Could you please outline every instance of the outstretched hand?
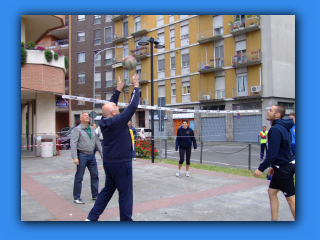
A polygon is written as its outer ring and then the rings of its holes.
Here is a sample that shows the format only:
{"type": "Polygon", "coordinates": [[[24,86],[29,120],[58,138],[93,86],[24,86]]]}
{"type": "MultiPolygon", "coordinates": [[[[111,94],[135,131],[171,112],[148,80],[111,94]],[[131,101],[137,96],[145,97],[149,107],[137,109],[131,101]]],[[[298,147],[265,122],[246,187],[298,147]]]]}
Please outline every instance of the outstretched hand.
{"type": "Polygon", "coordinates": [[[118,76],[117,86],[117,90],[120,92],[121,92],[124,86],[125,82],[123,81],[124,80],[119,77],[121,76],[118,76]]]}
{"type": "Polygon", "coordinates": [[[139,76],[140,75],[136,74],[132,77],[133,86],[135,87],[139,87],[139,76]]]}

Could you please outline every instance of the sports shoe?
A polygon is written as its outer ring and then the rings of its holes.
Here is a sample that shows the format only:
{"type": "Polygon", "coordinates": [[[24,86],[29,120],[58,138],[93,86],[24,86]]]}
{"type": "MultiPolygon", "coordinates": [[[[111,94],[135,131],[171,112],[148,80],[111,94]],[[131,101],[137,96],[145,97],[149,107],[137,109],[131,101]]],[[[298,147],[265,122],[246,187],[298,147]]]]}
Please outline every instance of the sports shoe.
{"type": "Polygon", "coordinates": [[[133,158],[133,161],[136,161],[136,158],[133,158]]]}
{"type": "Polygon", "coordinates": [[[92,197],[92,200],[96,200],[98,198],[96,197],[92,197]]]}
{"type": "Polygon", "coordinates": [[[75,202],[73,203],[80,204],[85,204],[85,201],[84,203],[82,199],[77,199],[73,201],[75,202]]]}
{"type": "Polygon", "coordinates": [[[92,220],[87,219],[84,221],[90,221],[92,220]]]}
{"type": "Polygon", "coordinates": [[[187,177],[189,177],[189,173],[187,171],[186,176],[187,177]]]}
{"type": "Polygon", "coordinates": [[[177,171],[176,176],[177,177],[179,177],[180,173],[180,171],[177,171]]]}

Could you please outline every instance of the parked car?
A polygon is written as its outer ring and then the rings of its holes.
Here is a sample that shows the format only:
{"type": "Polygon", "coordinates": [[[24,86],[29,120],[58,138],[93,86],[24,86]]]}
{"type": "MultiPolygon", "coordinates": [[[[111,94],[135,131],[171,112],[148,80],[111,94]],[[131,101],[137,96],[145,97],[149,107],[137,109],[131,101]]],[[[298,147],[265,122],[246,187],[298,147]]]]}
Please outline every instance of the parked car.
{"type": "Polygon", "coordinates": [[[135,128],[137,132],[138,138],[144,139],[149,138],[153,137],[152,136],[152,130],[147,128],[135,128]]]}
{"type": "Polygon", "coordinates": [[[63,129],[62,127],[60,134],[61,136],[66,135],[70,132],[71,134],[71,132],[74,127],[64,127],[63,129]]]}
{"type": "Polygon", "coordinates": [[[70,143],[71,135],[71,131],[68,131],[67,133],[57,138],[57,143],[60,144],[67,144],[65,145],[60,145],[59,148],[60,149],[64,150],[69,149],[70,149],[70,143]]]}

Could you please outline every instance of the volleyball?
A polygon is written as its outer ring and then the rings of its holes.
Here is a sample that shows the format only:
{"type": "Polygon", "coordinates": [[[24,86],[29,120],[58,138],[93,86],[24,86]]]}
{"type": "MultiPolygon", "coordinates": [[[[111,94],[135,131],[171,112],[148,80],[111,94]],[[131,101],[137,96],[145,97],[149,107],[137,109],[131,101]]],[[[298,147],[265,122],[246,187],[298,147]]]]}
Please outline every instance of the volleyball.
{"type": "Polygon", "coordinates": [[[137,62],[135,58],[136,57],[129,55],[131,56],[127,56],[126,59],[125,57],[122,63],[123,68],[127,70],[131,70],[135,68],[137,66],[137,62]]]}

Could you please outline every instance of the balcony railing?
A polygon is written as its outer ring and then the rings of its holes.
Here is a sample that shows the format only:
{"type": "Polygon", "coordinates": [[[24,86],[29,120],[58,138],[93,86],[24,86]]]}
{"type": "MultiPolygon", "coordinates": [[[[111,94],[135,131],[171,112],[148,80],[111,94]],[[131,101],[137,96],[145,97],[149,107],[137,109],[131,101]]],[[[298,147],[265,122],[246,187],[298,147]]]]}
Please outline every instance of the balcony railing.
{"type": "Polygon", "coordinates": [[[255,50],[257,51],[253,51],[241,54],[238,54],[231,56],[231,60],[232,66],[236,68],[239,67],[243,67],[253,65],[261,64],[261,51],[259,50],[255,50]]]}
{"type": "MultiPolygon", "coordinates": [[[[143,73],[139,73],[139,82],[140,84],[150,82],[151,80],[151,75],[150,73],[142,72],[143,73]]],[[[130,78],[130,83],[133,81],[131,80],[133,76],[132,75],[128,78],[130,78]]]]}
{"type": "Polygon", "coordinates": [[[197,34],[197,41],[200,43],[214,42],[212,41],[223,39],[223,28],[221,27],[222,28],[211,29],[213,28],[205,30],[198,33],[197,34]]]}
{"type": "Polygon", "coordinates": [[[110,20],[114,21],[118,21],[123,19],[129,16],[130,15],[112,15],[112,19],[110,20]]]}
{"type": "Polygon", "coordinates": [[[123,41],[127,40],[130,34],[129,31],[119,30],[120,31],[116,31],[113,37],[112,42],[115,43],[123,42],[123,41]]]}
{"type": "Polygon", "coordinates": [[[121,67],[122,65],[123,57],[123,53],[118,53],[114,55],[113,60],[113,64],[112,62],[113,68],[117,67],[121,67]]]}
{"type": "Polygon", "coordinates": [[[150,57],[149,48],[150,47],[147,47],[143,46],[139,47],[133,50],[130,50],[131,54],[138,60],[145,58],[150,57]]]}
{"type": "Polygon", "coordinates": [[[238,92],[237,88],[232,88],[232,98],[242,97],[253,98],[261,97],[261,96],[263,93],[263,86],[257,85],[255,86],[249,86],[248,89],[239,91],[238,92]]]}
{"type": "Polygon", "coordinates": [[[208,63],[198,63],[198,71],[202,73],[209,72],[213,72],[222,70],[224,66],[224,58],[217,58],[215,59],[210,59],[208,63]]]}
{"type": "Polygon", "coordinates": [[[232,22],[229,23],[230,29],[230,33],[235,36],[238,35],[250,32],[255,31],[260,29],[260,16],[254,15],[247,15],[246,19],[244,20],[239,20],[232,22]],[[249,16],[251,17],[248,17],[249,16]]]}
{"type": "Polygon", "coordinates": [[[140,22],[140,24],[135,23],[135,27],[130,28],[131,36],[135,37],[140,35],[145,34],[149,32],[148,27],[148,23],[144,22],[140,22]]]}
{"type": "Polygon", "coordinates": [[[63,39],[65,40],[60,40],[48,42],[45,42],[37,44],[36,49],[38,46],[51,50],[49,49],[54,49],[67,48],[69,45],[69,40],[67,39],[63,39]]]}

